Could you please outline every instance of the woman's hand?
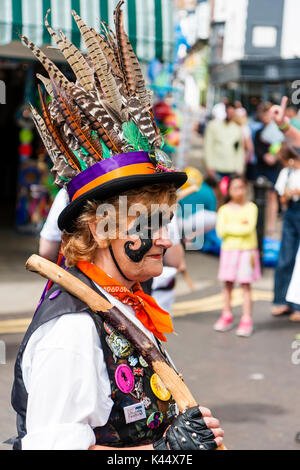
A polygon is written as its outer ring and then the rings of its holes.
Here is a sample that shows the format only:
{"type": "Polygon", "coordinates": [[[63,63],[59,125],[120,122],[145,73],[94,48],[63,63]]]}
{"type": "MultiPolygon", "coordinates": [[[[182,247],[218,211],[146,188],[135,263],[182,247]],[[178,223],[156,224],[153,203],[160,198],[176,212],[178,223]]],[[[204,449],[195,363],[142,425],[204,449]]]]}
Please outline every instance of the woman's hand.
{"type": "Polygon", "coordinates": [[[195,406],[184,411],[178,416],[177,416],[169,427],[164,437],[153,444],[155,450],[214,450],[222,444],[224,432],[220,427],[219,421],[211,415],[211,411],[206,408],[195,406]]]}
{"type": "Polygon", "coordinates": [[[204,421],[208,428],[213,432],[217,446],[219,447],[223,442],[224,431],[220,426],[219,420],[213,417],[212,416],[211,412],[208,408],[202,407],[200,405],[199,409],[202,415],[204,421]]]}

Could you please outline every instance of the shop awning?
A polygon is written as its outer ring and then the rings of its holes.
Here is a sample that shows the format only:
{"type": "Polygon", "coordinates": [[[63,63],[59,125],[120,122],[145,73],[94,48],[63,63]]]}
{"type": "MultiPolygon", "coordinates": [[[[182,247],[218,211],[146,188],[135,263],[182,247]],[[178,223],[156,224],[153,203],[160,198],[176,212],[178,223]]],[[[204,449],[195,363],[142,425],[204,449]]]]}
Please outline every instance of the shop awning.
{"type": "MultiPolygon", "coordinates": [[[[0,55],[8,57],[10,51],[12,56],[28,57],[28,53],[19,47],[19,33],[24,34],[39,46],[49,43],[50,36],[44,25],[44,18],[47,11],[51,7],[51,14],[50,19],[52,27],[57,30],[61,28],[77,47],[84,48],[78,30],[71,13],[72,8],[82,17],[87,24],[99,31],[99,22],[100,18],[107,22],[110,26],[113,26],[113,11],[119,0],[0,0],[0,55]]],[[[150,61],[155,57],[168,62],[173,60],[174,31],[173,14],[173,0],[127,0],[123,7],[125,27],[140,60],[150,61]]]]}

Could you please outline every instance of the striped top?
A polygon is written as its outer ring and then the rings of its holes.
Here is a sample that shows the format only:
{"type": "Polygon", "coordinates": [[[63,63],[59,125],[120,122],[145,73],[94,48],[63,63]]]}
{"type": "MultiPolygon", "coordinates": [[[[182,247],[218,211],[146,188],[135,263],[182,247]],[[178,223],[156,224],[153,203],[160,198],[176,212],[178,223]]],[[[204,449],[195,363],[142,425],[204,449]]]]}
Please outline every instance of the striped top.
{"type": "MultiPolygon", "coordinates": [[[[78,47],[84,50],[84,45],[71,13],[72,9],[76,11],[89,26],[99,32],[100,18],[113,27],[113,11],[119,0],[0,0],[0,45],[5,45],[14,40],[19,40],[19,34],[23,34],[39,46],[50,42],[50,36],[44,25],[44,18],[48,9],[51,9],[50,21],[54,30],[62,29],[69,39],[78,47]]],[[[124,23],[131,42],[140,60],[150,61],[155,57],[169,62],[173,60],[174,32],[173,0],[127,0],[124,6],[124,23]]]]}

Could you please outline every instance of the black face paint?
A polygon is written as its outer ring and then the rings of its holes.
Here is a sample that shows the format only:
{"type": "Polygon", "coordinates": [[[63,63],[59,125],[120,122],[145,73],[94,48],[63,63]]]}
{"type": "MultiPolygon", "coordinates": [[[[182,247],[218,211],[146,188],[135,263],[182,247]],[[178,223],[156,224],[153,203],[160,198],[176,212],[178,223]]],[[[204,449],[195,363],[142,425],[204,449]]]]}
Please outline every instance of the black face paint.
{"type": "Polygon", "coordinates": [[[130,282],[134,280],[132,280],[128,279],[123,272],[120,267],[114,255],[113,249],[112,248],[110,244],[109,246],[109,250],[113,260],[118,270],[125,280],[130,281],[130,282]]]}
{"type": "MultiPolygon", "coordinates": [[[[160,212],[151,217],[147,218],[142,214],[137,218],[133,226],[129,229],[128,234],[130,235],[139,233],[140,247],[134,250],[130,247],[136,242],[132,241],[127,241],[124,245],[124,249],[126,254],[130,260],[136,263],[140,262],[153,245],[152,234],[156,232],[165,225],[170,222],[170,219],[164,217],[165,213],[164,212],[160,212]]],[[[164,255],[166,250],[164,249],[164,255]]]]}

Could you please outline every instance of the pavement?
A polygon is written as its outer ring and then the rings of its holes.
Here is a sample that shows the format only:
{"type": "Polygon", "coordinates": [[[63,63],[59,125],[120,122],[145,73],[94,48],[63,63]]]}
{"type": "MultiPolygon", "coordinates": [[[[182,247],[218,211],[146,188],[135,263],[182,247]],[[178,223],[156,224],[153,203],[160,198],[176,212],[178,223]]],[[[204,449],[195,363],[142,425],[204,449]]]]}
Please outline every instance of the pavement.
{"type": "MultiPolygon", "coordinates": [[[[187,384],[198,403],[211,409],[214,415],[219,418],[225,431],[225,443],[229,449],[300,449],[300,444],[295,441],[296,433],[300,431],[299,404],[300,374],[300,342],[294,341],[300,330],[300,325],[289,322],[287,317],[272,318],[270,312],[273,282],[273,269],[265,269],[261,280],[253,285],[254,313],[255,329],[252,338],[238,338],[234,330],[224,333],[216,333],[212,327],[222,308],[221,284],[216,279],[218,259],[214,256],[197,252],[187,252],[187,268],[195,288],[193,292],[180,275],[176,286],[176,302],[173,310],[175,334],[170,335],[167,348],[187,384]]],[[[25,261],[32,253],[37,252],[38,242],[36,238],[9,231],[0,230],[0,246],[6,248],[0,252],[0,294],[2,300],[0,310],[0,340],[6,344],[6,364],[0,364],[0,439],[1,443],[15,434],[15,414],[10,405],[10,396],[13,377],[13,368],[18,348],[46,281],[24,270],[25,261]]],[[[233,308],[237,323],[241,314],[242,294],[238,286],[234,291],[233,308]]],[[[9,450],[11,446],[0,444],[0,449],[9,450]]]]}

